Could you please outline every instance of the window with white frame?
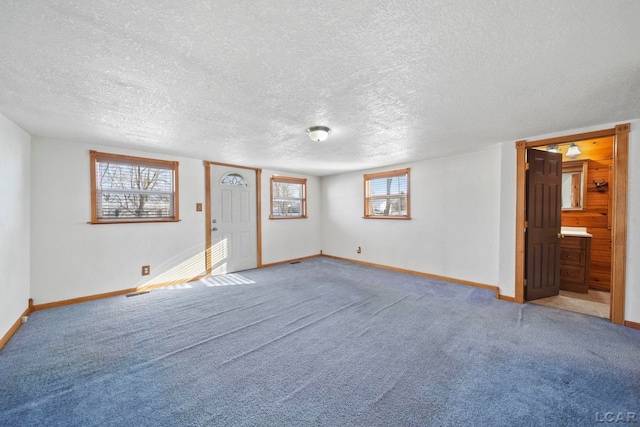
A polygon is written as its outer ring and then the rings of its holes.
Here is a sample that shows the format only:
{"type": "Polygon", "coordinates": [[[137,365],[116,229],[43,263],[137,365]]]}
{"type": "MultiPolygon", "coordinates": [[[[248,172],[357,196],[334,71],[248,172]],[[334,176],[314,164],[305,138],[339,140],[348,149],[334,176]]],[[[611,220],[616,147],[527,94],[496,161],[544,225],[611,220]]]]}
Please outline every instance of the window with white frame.
{"type": "Polygon", "coordinates": [[[92,202],[91,223],[97,224],[106,223],[151,222],[178,221],[178,162],[127,156],[91,151],[91,186],[92,202]]]}
{"type": "Polygon", "coordinates": [[[368,174],[364,174],[364,185],[365,189],[364,202],[364,218],[387,219],[410,219],[410,199],[409,186],[410,168],[397,170],[385,172],[368,174]]]}
{"type": "Polygon", "coordinates": [[[306,186],[307,180],[302,178],[297,178],[273,175],[271,178],[271,196],[270,219],[284,219],[307,218],[306,186]]]}

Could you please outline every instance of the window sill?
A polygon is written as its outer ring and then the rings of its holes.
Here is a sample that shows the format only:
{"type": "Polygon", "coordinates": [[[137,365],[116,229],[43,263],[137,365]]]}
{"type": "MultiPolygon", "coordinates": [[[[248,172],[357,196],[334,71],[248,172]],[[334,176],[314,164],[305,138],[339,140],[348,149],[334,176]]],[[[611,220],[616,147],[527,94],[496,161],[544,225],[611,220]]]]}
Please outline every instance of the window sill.
{"type": "Polygon", "coordinates": [[[366,219],[379,219],[398,220],[409,220],[413,219],[411,217],[397,216],[364,216],[361,218],[366,219]]]}
{"type": "Polygon", "coordinates": [[[297,219],[305,219],[309,217],[307,216],[269,216],[269,219],[272,220],[278,220],[297,219]]]}
{"type": "Polygon", "coordinates": [[[90,221],[86,223],[92,225],[115,224],[123,224],[146,223],[161,223],[176,222],[180,222],[180,219],[128,219],[124,220],[108,220],[90,221]]]}

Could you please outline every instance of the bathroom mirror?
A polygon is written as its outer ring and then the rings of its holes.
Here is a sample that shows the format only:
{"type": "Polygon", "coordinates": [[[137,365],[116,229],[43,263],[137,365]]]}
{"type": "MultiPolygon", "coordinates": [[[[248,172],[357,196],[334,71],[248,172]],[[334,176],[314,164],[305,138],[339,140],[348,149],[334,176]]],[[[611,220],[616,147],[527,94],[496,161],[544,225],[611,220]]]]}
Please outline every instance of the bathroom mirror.
{"type": "Polygon", "coordinates": [[[585,210],[586,206],[586,195],[588,164],[588,160],[581,160],[579,161],[567,161],[562,163],[562,210],[585,210]]]}

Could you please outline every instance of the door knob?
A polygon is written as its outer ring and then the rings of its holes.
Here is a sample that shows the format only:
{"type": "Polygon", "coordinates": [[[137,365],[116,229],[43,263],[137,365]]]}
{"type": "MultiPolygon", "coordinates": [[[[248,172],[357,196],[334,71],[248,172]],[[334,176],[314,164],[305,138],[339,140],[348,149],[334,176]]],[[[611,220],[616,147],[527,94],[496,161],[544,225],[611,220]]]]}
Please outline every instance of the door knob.
{"type": "Polygon", "coordinates": [[[212,230],[213,231],[217,231],[218,230],[217,227],[213,227],[212,230]]]}

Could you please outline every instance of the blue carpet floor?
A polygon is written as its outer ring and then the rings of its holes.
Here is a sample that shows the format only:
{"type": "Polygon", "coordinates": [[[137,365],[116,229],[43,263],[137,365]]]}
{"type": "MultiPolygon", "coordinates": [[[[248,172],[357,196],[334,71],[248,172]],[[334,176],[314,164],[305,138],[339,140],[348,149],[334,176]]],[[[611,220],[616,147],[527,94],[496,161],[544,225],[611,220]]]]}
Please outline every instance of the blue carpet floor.
{"type": "Polygon", "coordinates": [[[640,414],[640,331],[614,325],[603,319],[529,304],[521,305],[496,300],[493,292],[324,258],[222,276],[128,298],[123,296],[35,312],[0,352],[0,426],[565,426],[601,425],[606,414],[640,414]]]}

